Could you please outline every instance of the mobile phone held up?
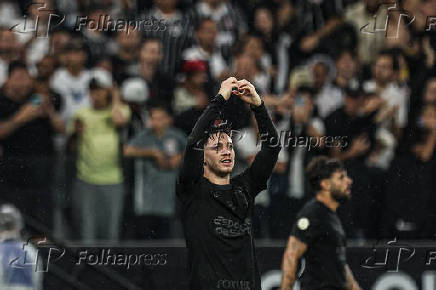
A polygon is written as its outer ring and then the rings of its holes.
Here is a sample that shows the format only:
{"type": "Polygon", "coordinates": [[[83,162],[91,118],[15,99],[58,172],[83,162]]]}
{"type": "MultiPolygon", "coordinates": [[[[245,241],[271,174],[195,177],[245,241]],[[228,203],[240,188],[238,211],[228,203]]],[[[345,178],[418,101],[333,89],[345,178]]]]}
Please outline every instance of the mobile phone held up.
{"type": "Polygon", "coordinates": [[[42,101],[42,96],[41,96],[38,94],[33,94],[30,100],[30,103],[35,106],[37,106],[41,105],[42,101]]]}

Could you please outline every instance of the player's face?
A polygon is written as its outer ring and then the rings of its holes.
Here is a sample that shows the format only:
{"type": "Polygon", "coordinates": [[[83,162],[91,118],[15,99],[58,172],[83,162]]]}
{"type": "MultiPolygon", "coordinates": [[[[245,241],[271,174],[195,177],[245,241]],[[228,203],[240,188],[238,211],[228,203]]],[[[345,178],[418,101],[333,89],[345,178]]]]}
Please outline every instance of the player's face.
{"type": "Polygon", "coordinates": [[[332,198],[339,202],[345,201],[349,199],[350,199],[351,193],[351,189],[352,179],[348,176],[346,171],[342,170],[333,173],[330,179],[331,185],[331,189],[330,191],[332,198]]]}
{"type": "Polygon", "coordinates": [[[209,138],[204,151],[204,161],[207,167],[218,176],[224,176],[231,173],[233,169],[234,165],[234,154],[233,144],[230,136],[225,133],[215,133],[209,138]]]}

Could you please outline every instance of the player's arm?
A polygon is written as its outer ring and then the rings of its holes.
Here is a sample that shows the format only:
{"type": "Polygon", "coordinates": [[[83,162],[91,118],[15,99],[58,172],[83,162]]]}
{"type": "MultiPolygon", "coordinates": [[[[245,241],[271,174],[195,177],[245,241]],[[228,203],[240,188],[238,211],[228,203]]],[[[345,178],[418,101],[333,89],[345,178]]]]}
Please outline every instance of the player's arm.
{"type": "Polygon", "coordinates": [[[188,137],[183,159],[177,182],[180,184],[192,181],[202,175],[203,169],[202,161],[203,151],[199,150],[196,150],[200,141],[205,137],[205,132],[208,128],[213,120],[217,117],[220,109],[230,97],[232,88],[237,86],[237,78],[231,77],[221,83],[221,87],[218,93],[211,101],[197,121],[193,129],[188,137]]]}
{"type": "Polygon", "coordinates": [[[301,241],[297,238],[295,236],[291,236],[288,241],[286,249],[283,256],[282,265],[282,271],[281,290],[292,290],[294,284],[296,279],[296,275],[298,263],[300,259],[307,250],[307,244],[301,241]]]}
{"type": "MultiPolygon", "coordinates": [[[[265,185],[271,174],[277,161],[281,146],[277,131],[267,111],[263,101],[257,93],[253,85],[246,80],[238,81],[239,85],[239,89],[245,92],[238,94],[241,99],[250,105],[255,117],[261,138],[261,150],[256,155],[252,164],[244,173],[251,175],[252,180],[256,180],[260,185],[265,185]]],[[[265,188],[261,188],[257,193],[265,188]]]]}
{"type": "Polygon", "coordinates": [[[346,277],[347,287],[348,290],[361,290],[361,289],[356,280],[355,280],[351,270],[348,265],[347,263],[345,266],[346,277]]]}

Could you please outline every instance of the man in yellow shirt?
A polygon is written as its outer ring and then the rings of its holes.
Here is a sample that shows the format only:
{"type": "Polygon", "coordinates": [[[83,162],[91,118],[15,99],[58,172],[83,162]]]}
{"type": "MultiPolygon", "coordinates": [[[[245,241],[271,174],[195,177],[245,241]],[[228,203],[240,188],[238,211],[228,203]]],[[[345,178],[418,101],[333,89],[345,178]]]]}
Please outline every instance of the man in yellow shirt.
{"type": "Polygon", "coordinates": [[[76,136],[78,150],[77,163],[77,174],[74,186],[72,199],[74,212],[81,239],[86,241],[99,240],[114,240],[118,238],[124,200],[123,176],[120,161],[120,143],[118,129],[124,126],[130,118],[130,111],[127,105],[121,103],[118,89],[113,89],[111,80],[102,74],[96,74],[90,82],[90,88],[91,106],[78,110],[73,118],[74,131],[73,135],[76,136]]]}

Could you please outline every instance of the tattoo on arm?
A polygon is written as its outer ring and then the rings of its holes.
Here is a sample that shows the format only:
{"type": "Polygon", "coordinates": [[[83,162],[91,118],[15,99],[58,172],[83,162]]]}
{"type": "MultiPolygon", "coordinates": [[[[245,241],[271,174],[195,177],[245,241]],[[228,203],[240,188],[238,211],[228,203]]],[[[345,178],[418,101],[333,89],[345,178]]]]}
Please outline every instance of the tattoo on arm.
{"type": "Polygon", "coordinates": [[[291,290],[295,282],[298,263],[299,260],[307,250],[307,245],[292,235],[289,239],[283,258],[282,265],[282,273],[281,290],[291,290]]]}

